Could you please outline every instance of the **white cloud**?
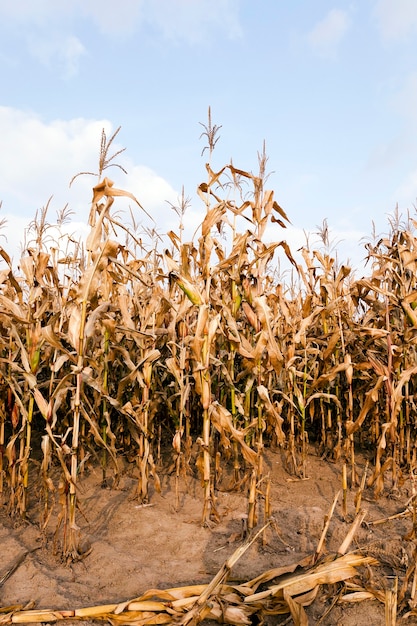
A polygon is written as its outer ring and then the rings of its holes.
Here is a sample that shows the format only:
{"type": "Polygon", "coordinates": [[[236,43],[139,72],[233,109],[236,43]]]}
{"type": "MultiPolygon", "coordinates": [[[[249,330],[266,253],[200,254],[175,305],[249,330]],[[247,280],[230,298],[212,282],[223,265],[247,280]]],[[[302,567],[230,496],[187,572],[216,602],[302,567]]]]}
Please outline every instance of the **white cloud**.
{"type": "Polygon", "coordinates": [[[186,41],[192,44],[199,43],[211,35],[221,32],[233,40],[242,36],[242,30],[238,16],[239,0],[216,0],[215,9],[212,0],[155,0],[146,5],[146,19],[161,32],[165,38],[175,41],[186,41]]]}
{"type": "Polygon", "coordinates": [[[142,7],[146,0],[124,0],[120,3],[113,0],[68,0],[58,3],[54,0],[16,0],[12,3],[7,0],[0,0],[0,17],[23,25],[28,24],[40,28],[45,36],[56,27],[71,26],[71,18],[82,17],[87,17],[97,24],[102,33],[109,34],[130,34],[140,21],[142,7]]]}
{"type": "MultiPolygon", "coordinates": [[[[22,24],[29,23],[49,27],[53,24],[65,24],[75,17],[84,16],[93,21],[104,35],[130,35],[144,25],[151,25],[167,39],[192,43],[198,43],[214,33],[217,37],[219,31],[231,38],[238,38],[242,33],[239,18],[239,5],[242,0],[217,0],[214,7],[212,0],[123,0],[119,3],[112,0],[68,0],[59,3],[54,0],[16,0],[12,2],[0,0],[0,17],[15,20],[22,24]]],[[[49,28],[43,34],[48,35],[49,28]]]]}
{"type": "MultiPolygon", "coordinates": [[[[91,176],[77,176],[70,189],[69,184],[76,173],[96,170],[102,128],[106,128],[107,138],[112,134],[111,124],[106,120],[88,120],[84,119],[58,120],[47,123],[32,113],[17,110],[7,107],[0,107],[0,135],[2,139],[2,149],[0,153],[0,198],[3,202],[0,218],[7,218],[7,225],[0,233],[7,235],[8,243],[3,246],[12,256],[18,255],[19,243],[23,241],[26,227],[35,216],[36,211],[45,206],[52,196],[48,213],[48,222],[55,223],[55,214],[68,204],[70,210],[74,211],[73,222],[67,227],[82,235],[88,220],[93,187],[98,180],[91,176]]],[[[123,211],[123,220],[127,223],[129,205],[133,210],[137,221],[164,232],[176,226],[178,222],[174,212],[169,208],[167,201],[176,202],[178,194],[163,178],[149,168],[135,163],[123,153],[115,160],[129,172],[127,176],[117,168],[111,168],[105,171],[105,175],[114,180],[114,186],[133,193],[146,210],[154,217],[157,226],[129,200],[117,197],[113,209],[123,211]]],[[[121,148],[115,143],[112,147],[111,154],[121,148]]]]}
{"type": "Polygon", "coordinates": [[[417,30],[417,2],[414,0],[377,0],[374,9],[374,13],[379,31],[383,39],[388,40],[396,40],[405,38],[411,34],[415,34],[417,30]]]}
{"type": "MultiPolygon", "coordinates": [[[[73,6],[74,13],[80,12],[88,17],[97,24],[101,32],[107,35],[127,35],[133,33],[140,23],[143,17],[143,10],[146,5],[146,0],[123,0],[119,2],[112,0],[71,0],[70,2],[73,6]]],[[[151,0],[152,5],[156,0],[151,0]]]]}
{"type": "Polygon", "coordinates": [[[108,22],[116,21],[120,13],[126,20],[132,18],[132,11],[137,12],[137,8],[141,6],[144,0],[123,0],[123,3],[116,3],[111,0],[66,0],[66,2],[58,3],[54,0],[37,0],[35,4],[32,0],[15,0],[13,3],[8,0],[0,0],[0,15],[21,22],[30,22],[40,24],[56,19],[66,19],[81,9],[82,13],[93,16],[95,21],[104,23],[107,18],[108,22]]]}
{"type": "Polygon", "coordinates": [[[347,12],[339,9],[333,9],[319,22],[318,22],[308,36],[308,41],[315,52],[321,56],[326,57],[333,57],[337,50],[337,48],[343,39],[351,25],[351,19],[347,12]]]}
{"type": "Polygon", "coordinates": [[[157,210],[155,203],[155,197],[154,190],[157,189],[161,192],[157,195],[171,202],[175,202],[177,194],[169,184],[169,183],[148,167],[141,165],[132,165],[129,169],[125,184],[137,198],[140,203],[145,207],[150,207],[157,210]]]}
{"type": "Polygon", "coordinates": [[[5,66],[13,67],[28,63],[26,55],[48,68],[50,72],[68,80],[77,75],[83,58],[88,54],[90,44],[100,33],[105,39],[102,45],[107,45],[109,37],[117,40],[135,36],[141,38],[145,32],[157,39],[175,43],[200,44],[220,37],[234,39],[243,35],[239,19],[239,7],[241,0],[216,0],[215,11],[211,0],[123,0],[119,3],[112,0],[67,0],[60,2],[53,0],[16,0],[12,2],[0,0],[0,20],[7,25],[18,44],[18,50],[13,54],[0,43],[0,59],[5,66]]]}
{"type": "Polygon", "coordinates": [[[37,0],[36,4],[31,0],[15,0],[13,3],[8,0],[0,0],[0,15],[8,18],[17,19],[20,21],[33,20],[42,20],[44,16],[51,13],[56,5],[55,0],[37,0]]]}
{"type": "Polygon", "coordinates": [[[61,50],[63,57],[65,69],[65,73],[68,78],[78,73],[79,63],[80,59],[86,52],[85,48],[78,38],[73,36],[68,36],[64,42],[64,45],[61,50]]]}
{"type": "Polygon", "coordinates": [[[102,128],[110,129],[111,125],[107,120],[87,120],[80,118],[67,121],[57,120],[45,124],[36,114],[7,107],[0,107],[0,131],[3,149],[0,154],[0,191],[12,192],[15,196],[35,203],[35,207],[44,202],[50,194],[54,194],[57,189],[67,188],[71,177],[80,170],[91,169],[96,166],[99,142],[102,128]]]}
{"type": "Polygon", "coordinates": [[[29,44],[29,48],[32,55],[40,61],[45,66],[51,68],[58,67],[61,73],[63,78],[67,79],[75,76],[78,72],[81,57],[86,54],[86,49],[78,38],[72,35],[70,36],[60,36],[53,39],[46,39],[42,37],[33,38],[29,44]]]}

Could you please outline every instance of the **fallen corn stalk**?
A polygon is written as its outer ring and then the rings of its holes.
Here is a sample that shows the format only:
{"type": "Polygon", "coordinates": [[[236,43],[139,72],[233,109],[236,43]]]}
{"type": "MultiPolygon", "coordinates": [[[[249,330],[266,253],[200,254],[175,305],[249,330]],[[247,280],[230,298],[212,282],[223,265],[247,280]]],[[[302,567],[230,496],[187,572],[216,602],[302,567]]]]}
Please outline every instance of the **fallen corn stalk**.
{"type": "Polygon", "coordinates": [[[291,614],[295,624],[307,624],[304,608],[313,602],[321,586],[334,584],[358,576],[357,568],[364,565],[370,566],[378,564],[374,558],[355,553],[330,555],[313,564],[315,555],[295,565],[270,571],[244,584],[236,585],[225,583],[235,564],[263,531],[264,527],[237,548],[225,562],[211,582],[205,585],[194,585],[161,590],[151,589],[138,598],[125,602],[68,610],[42,609],[21,610],[18,606],[0,609],[0,625],[35,623],[49,623],[75,619],[107,621],[115,625],[133,624],[137,626],[144,624],[180,624],[184,626],[195,625],[206,619],[214,619],[221,623],[249,625],[253,614],[266,615],[291,614]],[[273,584],[258,592],[260,586],[272,580],[273,584]]]}

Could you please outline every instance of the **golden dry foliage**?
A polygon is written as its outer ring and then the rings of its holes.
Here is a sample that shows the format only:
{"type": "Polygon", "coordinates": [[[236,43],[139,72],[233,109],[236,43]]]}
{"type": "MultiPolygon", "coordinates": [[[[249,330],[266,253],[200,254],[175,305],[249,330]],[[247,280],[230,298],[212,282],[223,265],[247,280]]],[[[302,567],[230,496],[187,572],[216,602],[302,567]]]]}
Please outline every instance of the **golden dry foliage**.
{"type": "MultiPolygon", "coordinates": [[[[76,514],[79,482],[86,464],[99,457],[105,485],[117,482],[121,456],[136,464],[138,500],[148,502],[151,482],[158,489],[163,468],[175,471],[177,486],[186,472],[198,472],[202,485],[202,523],[209,526],[218,520],[215,492],[220,487],[246,490],[248,501],[248,530],[257,527],[261,503],[268,519],[268,478],[263,471],[264,446],[281,448],[287,471],[303,479],[308,448],[313,443],[323,456],[346,463],[349,486],[357,486],[355,451],[360,447],[371,452],[367,483],[377,497],[384,490],[397,488],[403,474],[416,468],[417,436],[414,415],[416,398],[417,266],[416,221],[392,220],[388,236],[367,245],[369,275],[356,281],[349,266],[339,264],[329,242],[326,224],[321,231],[322,245],[313,250],[306,244],[297,263],[283,235],[289,218],[266,185],[266,155],[262,151],[257,175],[229,164],[215,171],[211,162],[206,165],[207,178],[197,189],[206,211],[197,240],[183,242],[183,221],[188,202],[183,195],[176,212],[180,217],[179,233],[167,232],[168,247],[151,228],[145,243],[133,213],[131,226],[117,216],[113,206],[125,196],[141,214],[148,215],[132,193],[117,188],[104,174],[116,155],[107,154],[118,130],[109,140],[102,134],[98,182],[94,186],[89,222],[90,230],[85,247],[68,237],[66,246],[52,239],[46,208],[33,220],[31,238],[16,269],[5,249],[1,247],[0,298],[0,501],[12,515],[26,516],[40,487],[42,505],[41,529],[48,525],[53,508],[57,507],[56,547],[69,560],[82,556],[76,514]],[[280,275],[278,269],[284,257],[292,275],[280,275]],[[40,472],[32,471],[34,459],[40,460],[40,472]],[[273,232],[273,243],[263,241],[273,232]]],[[[211,159],[219,127],[212,125],[209,113],[209,125],[204,127],[211,159]]],[[[279,600],[289,607],[292,601],[282,592],[279,600]]],[[[57,229],[66,219],[61,214],[57,229]]]]}

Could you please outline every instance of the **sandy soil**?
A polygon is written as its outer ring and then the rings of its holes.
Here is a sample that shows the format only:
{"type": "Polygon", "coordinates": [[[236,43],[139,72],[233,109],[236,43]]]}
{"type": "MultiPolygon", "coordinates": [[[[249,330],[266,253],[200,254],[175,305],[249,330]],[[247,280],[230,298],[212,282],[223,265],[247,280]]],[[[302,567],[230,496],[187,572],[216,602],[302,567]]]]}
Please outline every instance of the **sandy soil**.
{"type": "MultiPolygon", "coordinates": [[[[122,601],[137,597],[149,589],[206,583],[210,581],[224,562],[235,550],[242,538],[245,523],[246,497],[244,493],[218,491],[217,507],[222,519],[210,529],[201,527],[202,494],[199,482],[191,475],[180,482],[181,496],[179,510],[175,510],[174,477],[161,474],[162,492],[153,494],[148,506],[140,506],[132,496],[136,483],[135,464],[127,464],[117,488],[100,488],[101,474],[92,467],[85,472],[80,484],[80,510],[78,517],[84,544],[92,549],[82,561],[64,564],[58,554],[52,554],[54,519],[44,534],[39,531],[37,503],[32,503],[30,523],[12,520],[0,506],[0,578],[20,556],[31,550],[16,570],[0,587],[0,607],[33,602],[37,608],[68,609],[122,601]]],[[[307,479],[299,481],[285,471],[280,453],[266,451],[265,471],[270,473],[272,508],[276,526],[267,530],[264,542],[259,540],[249,548],[232,570],[231,579],[245,582],[269,569],[294,564],[315,551],[321,535],[326,516],[341,485],[341,465],[320,459],[312,450],[307,462],[307,479]]],[[[405,477],[401,492],[394,495],[386,493],[374,501],[372,489],[365,490],[362,506],[367,510],[365,521],[356,534],[351,549],[360,548],[380,560],[380,565],[367,574],[372,586],[391,588],[396,575],[402,581],[412,558],[415,541],[405,538],[413,529],[412,515],[407,503],[412,494],[412,482],[405,477]],[[404,511],[404,515],[380,524],[371,523],[404,511]]],[[[306,609],[310,624],[349,626],[360,625],[379,626],[385,623],[383,604],[377,600],[332,605],[342,585],[323,587],[313,604],[306,609]]],[[[325,549],[336,552],[347,534],[355,512],[354,499],[356,488],[348,492],[348,519],[344,519],[340,497],[330,523],[325,549]]],[[[268,618],[270,624],[292,624],[287,615],[268,618]]],[[[364,459],[359,458],[357,468],[360,477],[364,468],[364,459]]],[[[417,617],[411,617],[398,623],[417,624],[417,617]]],[[[407,594],[410,599],[411,582],[407,594]]]]}

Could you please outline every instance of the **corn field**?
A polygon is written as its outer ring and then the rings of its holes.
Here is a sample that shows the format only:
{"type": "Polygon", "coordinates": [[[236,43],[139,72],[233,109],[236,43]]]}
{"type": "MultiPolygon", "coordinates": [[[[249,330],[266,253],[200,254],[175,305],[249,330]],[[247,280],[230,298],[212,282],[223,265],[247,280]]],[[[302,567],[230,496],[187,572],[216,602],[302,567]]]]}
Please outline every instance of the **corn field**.
{"type": "Polygon", "coordinates": [[[101,468],[103,484],[116,484],[124,461],[134,465],[137,479],[135,498],[147,504],[165,471],[175,475],[177,508],[179,487],[189,473],[201,479],[201,524],[209,526],[217,522],[216,491],[219,487],[246,492],[249,532],[269,513],[269,477],[262,462],[265,447],[279,450],[288,473],[305,478],[307,453],[313,446],[321,456],[346,463],[348,484],[359,485],[354,453],[366,451],[371,462],[366,484],[378,496],[384,491],[398,489],[404,476],[413,474],[417,461],[417,432],[415,414],[417,370],[417,254],[416,221],[393,216],[388,234],[365,245],[367,276],[356,280],[350,267],[337,263],[324,225],[320,249],[303,248],[298,263],[284,238],[289,219],[267,184],[265,151],[260,154],[257,175],[229,164],[216,171],[211,166],[218,128],[209,119],[204,133],[209,155],[205,179],[197,189],[206,214],[193,241],[182,240],[188,200],[183,195],[176,210],[179,217],[178,232],[167,232],[169,246],[161,246],[156,238],[145,244],[133,222],[127,227],[116,210],[119,196],[129,198],[134,216],[147,211],[131,193],[116,188],[105,170],[115,163],[109,153],[116,132],[108,141],[103,131],[97,184],[93,188],[88,237],[84,245],[69,240],[67,249],[50,241],[47,208],[38,213],[31,227],[32,239],[15,269],[5,248],[0,248],[2,260],[0,295],[0,503],[12,516],[29,517],[33,500],[42,501],[40,527],[46,530],[54,510],[56,546],[67,560],[80,558],[80,535],[77,520],[78,487],[86,467],[93,463],[101,468]],[[291,281],[277,270],[283,256],[292,268],[291,281]],[[265,232],[272,224],[278,236],[273,243],[265,243],[265,232]]]}

